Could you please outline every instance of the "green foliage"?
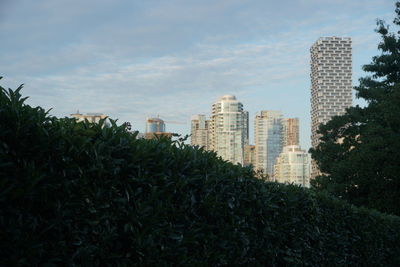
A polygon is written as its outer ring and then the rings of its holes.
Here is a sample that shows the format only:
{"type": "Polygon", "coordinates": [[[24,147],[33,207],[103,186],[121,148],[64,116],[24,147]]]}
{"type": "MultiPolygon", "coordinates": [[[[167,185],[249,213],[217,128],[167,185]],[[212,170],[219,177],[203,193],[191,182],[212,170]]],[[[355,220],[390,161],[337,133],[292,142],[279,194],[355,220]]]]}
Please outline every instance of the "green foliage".
{"type": "MultiPolygon", "coordinates": [[[[356,205],[377,209],[384,212],[400,215],[400,86],[400,33],[389,33],[389,27],[382,21],[378,21],[378,27],[377,31],[382,37],[382,41],[378,47],[381,51],[381,55],[373,57],[372,62],[362,68],[373,75],[359,79],[360,83],[355,89],[358,97],[365,99],[369,105],[365,107],[350,107],[343,116],[335,117],[325,125],[321,126],[319,131],[322,135],[320,144],[315,150],[311,149],[312,156],[317,162],[324,175],[317,177],[311,184],[317,189],[329,192],[356,205]]],[[[397,18],[393,22],[400,26],[400,2],[397,2],[396,7],[397,18]]]]}
{"type": "Polygon", "coordinates": [[[43,266],[64,265],[107,266],[220,266],[224,265],[311,266],[355,265],[360,266],[396,266],[400,261],[400,218],[364,209],[359,209],[325,195],[297,187],[270,183],[254,178],[251,168],[243,168],[224,161],[211,152],[166,139],[152,140],[136,140],[135,136],[113,122],[109,128],[87,122],[77,122],[73,119],[51,117],[40,107],[35,108],[25,105],[19,89],[15,91],[0,89],[0,266],[43,266]]]}

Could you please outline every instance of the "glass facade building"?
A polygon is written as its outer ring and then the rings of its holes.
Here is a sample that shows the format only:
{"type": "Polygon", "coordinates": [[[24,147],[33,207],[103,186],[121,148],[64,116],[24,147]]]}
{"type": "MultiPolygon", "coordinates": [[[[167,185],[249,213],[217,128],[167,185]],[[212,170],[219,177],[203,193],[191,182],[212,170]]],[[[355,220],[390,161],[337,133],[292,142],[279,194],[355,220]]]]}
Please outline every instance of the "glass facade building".
{"type": "Polygon", "coordinates": [[[255,169],[269,175],[269,177],[273,177],[273,169],[276,159],[282,151],[282,113],[279,111],[261,111],[256,114],[254,125],[255,125],[255,132],[254,130],[255,138],[255,160],[256,164],[255,169]]]}
{"type": "Polygon", "coordinates": [[[165,132],[166,130],[165,124],[163,120],[158,118],[147,118],[146,122],[146,126],[145,133],[156,133],[165,132]]]}

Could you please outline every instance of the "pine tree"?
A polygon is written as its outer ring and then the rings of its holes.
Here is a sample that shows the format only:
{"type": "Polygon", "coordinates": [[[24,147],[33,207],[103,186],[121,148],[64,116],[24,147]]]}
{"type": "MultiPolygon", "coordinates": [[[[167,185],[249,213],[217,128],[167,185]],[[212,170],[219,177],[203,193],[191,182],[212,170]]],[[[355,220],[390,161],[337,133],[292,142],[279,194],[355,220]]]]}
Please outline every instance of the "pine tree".
{"type": "MultiPolygon", "coordinates": [[[[355,205],[378,209],[384,212],[400,215],[400,31],[394,32],[389,32],[389,26],[383,20],[377,20],[378,27],[376,31],[381,35],[382,40],[378,47],[382,54],[372,58],[372,63],[363,66],[363,70],[371,75],[359,79],[359,86],[355,87],[357,97],[365,99],[368,104],[364,107],[356,106],[348,109],[344,115],[335,117],[325,125],[320,125],[319,132],[322,136],[319,145],[314,149],[310,150],[320,169],[323,174],[312,181],[312,186],[318,190],[325,190],[340,198],[347,200],[355,205]]],[[[400,26],[400,2],[396,2],[396,17],[393,22],[395,27],[400,26]]]]}

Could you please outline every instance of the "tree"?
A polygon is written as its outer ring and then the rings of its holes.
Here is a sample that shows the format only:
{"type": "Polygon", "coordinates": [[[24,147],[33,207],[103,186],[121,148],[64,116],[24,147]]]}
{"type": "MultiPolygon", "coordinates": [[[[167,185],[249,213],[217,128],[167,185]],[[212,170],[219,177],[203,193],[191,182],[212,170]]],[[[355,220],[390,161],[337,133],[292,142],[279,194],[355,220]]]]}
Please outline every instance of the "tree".
{"type": "MultiPolygon", "coordinates": [[[[344,115],[335,117],[325,125],[321,125],[319,129],[321,136],[319,145],[314,149],[310,150],[320,169],[323,174],[312,181],[312,186],[318,190],[323,190],[356,205],[377,209],[384,212],[400,215],[400,63],[400,31],[389,33],[389,26],[383,20],[377,20],[378,27],[376,31],[381,35],[382,40],[378,47],[382,54],[372,58],[372,63],[363,66],[363,70],[371,74],[358,80],[360,85],[355,87],[357,97],[365,99],[368,104],[364,107],[356,106],[347,109],[344,115]]],[[[396,26],[400,26],[400,2],[397,2],[395,11],[397,15],[393,22],[396,26]]]]}
{"type": "Polygon", "coordinates": [[[172,141],[166,138],[148,140],[140,139],[112,120],[110,127],[104,127],[105,120],[95,123],[51,116],[41,107],[32,107],[24,103],[20,86],[16,91],[0,87],[0,266],[238,266],[397,266],[400,261],[400,217],[387,215],[365,209],[356,208],[322,193],[316,193],[297,186],[266,182],[254,177],[252,170],[223,160],[215,153],[184,144],[185,137],[172,141]]]}

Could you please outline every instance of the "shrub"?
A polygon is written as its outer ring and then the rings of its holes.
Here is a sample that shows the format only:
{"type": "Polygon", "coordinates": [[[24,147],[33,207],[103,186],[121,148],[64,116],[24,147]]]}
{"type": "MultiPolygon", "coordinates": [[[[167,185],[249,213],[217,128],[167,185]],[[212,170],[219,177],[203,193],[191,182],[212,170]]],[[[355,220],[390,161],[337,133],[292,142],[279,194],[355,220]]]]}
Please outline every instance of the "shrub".
{"type": "Polygon", "coordinates": [[[77,122],[73,119],[52,117],[40,107],[33,108],[25,104],[19,89],[14,91],[1,88],[0,109],[0,265],[102,265],[139,266],[172,265],[183,266],[200,265],[331,266],[335,265],[394,266],[399,264],[400,221],[398,217],[385,215],[371,210],[356,208],[326,195],[297,187],[265,182],[254,177],[251,169],[233,165],[217,157],[215,153],[168,140],[140,140],[114,122],[110,128],[86,122],[77,122]]]}

